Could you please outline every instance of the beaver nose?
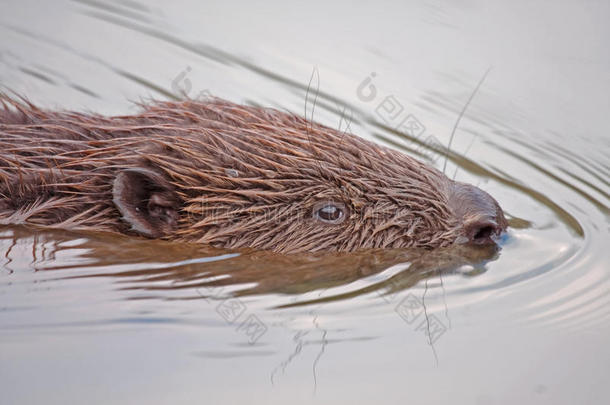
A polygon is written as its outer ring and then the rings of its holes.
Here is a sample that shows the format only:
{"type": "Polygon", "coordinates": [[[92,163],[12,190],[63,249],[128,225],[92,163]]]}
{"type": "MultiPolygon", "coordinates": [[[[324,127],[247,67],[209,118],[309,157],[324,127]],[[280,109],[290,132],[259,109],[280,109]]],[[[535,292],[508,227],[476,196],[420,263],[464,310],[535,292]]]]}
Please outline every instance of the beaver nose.
{"type": "Polygon", "coordinates": [[[464,183],[454,182],[451,188],[451,192],[449,198],[449,203],[458,219],[462,223],[463,233],[457,240],[458,243],[470,243],[480,245],[495,243],[495,239],[506,229],[507,223],[502,210],[496,200],[487,193],[477,187],[464,183]]]}
{"type": "Polygon", "coordinates": [[[503,229],[494,219],[489,218],[487,219],[476,219],[475,221],[469,222],[464,224],[466,242],[481,245],[495,243],[494,239],[500,235],[503,229]]]}

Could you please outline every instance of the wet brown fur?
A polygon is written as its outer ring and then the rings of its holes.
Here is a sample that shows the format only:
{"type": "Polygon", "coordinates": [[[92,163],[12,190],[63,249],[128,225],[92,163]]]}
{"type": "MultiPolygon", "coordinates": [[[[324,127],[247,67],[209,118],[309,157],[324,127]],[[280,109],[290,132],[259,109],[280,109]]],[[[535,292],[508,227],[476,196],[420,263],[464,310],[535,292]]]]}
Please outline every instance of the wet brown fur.
{"type": "Polygon", "coordinates": [[[248,247],[285,252],[314,251],[351,251],[361,248],[441,247],[454,243],[463,233],[464,215],[458,217],[450,204],[452,181],[437,170],[396,151],[277,110],[238,105],[218,99],[204,101],[158,102],[142,106],[143,112],[132,116],[108,117],[83,113],[46,111],[26,102],[0,96],[0,224],[31,224],[63,228],[134,233],[113,202],[113,182],[119,172],[131,168],[141,168],[158,174],[177,201],[177,225],[171,233],[160,235],[163,239],[204,243],[219,247],[248,247]],[[312,211],[320,201],[339,201],[347,207],[347,219],[339,225],[325,224],[313,218],[312,211]]]}

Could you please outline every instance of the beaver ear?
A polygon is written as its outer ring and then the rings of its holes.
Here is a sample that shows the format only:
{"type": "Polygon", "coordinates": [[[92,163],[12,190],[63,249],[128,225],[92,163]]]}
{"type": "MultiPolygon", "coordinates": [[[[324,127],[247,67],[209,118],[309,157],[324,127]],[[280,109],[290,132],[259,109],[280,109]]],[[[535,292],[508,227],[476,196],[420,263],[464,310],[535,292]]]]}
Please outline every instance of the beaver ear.
{"type": "Polygon", "coordinates": [[[173,232],[177,227],[178,218],[179,200],[169,184],[159,175],[151,170],[140,168],[122,170],[116,177],[113,184],[113,202],[122,215],[122,219],[131,225],[132,229],[142,235],[153,238],[163,237],[173,232]]]}

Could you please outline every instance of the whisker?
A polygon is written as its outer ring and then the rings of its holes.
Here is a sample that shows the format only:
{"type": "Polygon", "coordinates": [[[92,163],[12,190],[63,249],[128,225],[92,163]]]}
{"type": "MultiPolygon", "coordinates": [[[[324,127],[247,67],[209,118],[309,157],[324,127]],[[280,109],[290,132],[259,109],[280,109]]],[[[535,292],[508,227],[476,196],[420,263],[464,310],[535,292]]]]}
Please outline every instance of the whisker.
{"type": "Polygon", "coordinates": [[[450,137],[445,158],[445,161],[443,167],[443,173],[445,173],[446,168],[449,154],[451,149],[452,142],[456,131],[459,125],[461,119],[464,115],[469,105],[478,91],[481,86],[489,73],[493,67],[490,66],[479,81],[477,85],[464,106],[461,111],[453,127],[450,137]]]}
{"type": "Polygon", "coordinates": [[[317,157],[317,151],[312,141],[311,135],[311,131],[313,130],[314,121],[313,120],[316,105],[319,94],[320,81],[318,68],[314,66],[308,85],[306,93],[305,104],[305,116],[307,137],[312,151],[313,156],[317,165],[320,176],[324,178],[320,160],[317,157]],[[314,74],[317,78],[316,91],[312,107],[310,120],[308,120],[307,114],[308,100],[308,96],[314,76],[314,74]]]}
{"type": "MultiPolygon", "coordinates": [[[[475,134],[472,138],[471,142],[470,143],[464,152],[463,155],[466,156],[473,145],[477,137],[477,134],[475,134]]],[[[457,165],[453,175],[452,180],[455,180],[457,173],[459,169],[459,165],[458,167],[457,165]]]]}

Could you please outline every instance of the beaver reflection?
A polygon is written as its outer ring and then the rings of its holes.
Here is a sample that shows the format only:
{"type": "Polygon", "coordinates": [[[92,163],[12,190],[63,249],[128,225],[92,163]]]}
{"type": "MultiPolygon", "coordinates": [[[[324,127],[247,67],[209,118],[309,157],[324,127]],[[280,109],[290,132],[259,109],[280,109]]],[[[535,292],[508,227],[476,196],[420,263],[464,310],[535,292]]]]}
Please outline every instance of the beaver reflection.
{"type": "Polygon", "coordinates": [[[67,279],[80,278],[109,277],[122,279],[121,289],[145,292],[148,297],[163,297],[165,292],[185,291],[178,299],[217,298],[215,291],[225,290],[235,297],[273,293],[295,295],[344,286],[377,274],[397,264],[405,264],[392,277],[366,282],[359,288],[307,302],[294,302],[291,306],[346,299],[369,293],[390,294],[410,288],[422,280],[456,272],[463,265],[478,265],[496,257],[498,248],[493,246],[458,246],[430,251],[422,250],[375,250],[346,254],[305,254],[285,255],[260,251],[230,251],[189,244],[181,245],[168,242],[130,238],[113,234],[67,232],[62,230],[34,230],[24,227],[5,227],[0,236],[0,244],[7,271],[20,270],[58,271],[79,270],[65,275],[67,279]],[[33,257],[25,257],[27,252],[33,257]]]}

